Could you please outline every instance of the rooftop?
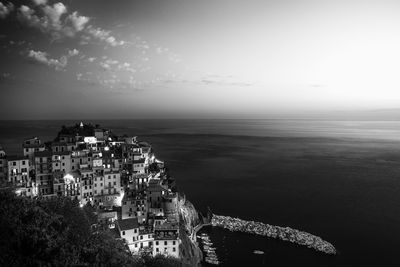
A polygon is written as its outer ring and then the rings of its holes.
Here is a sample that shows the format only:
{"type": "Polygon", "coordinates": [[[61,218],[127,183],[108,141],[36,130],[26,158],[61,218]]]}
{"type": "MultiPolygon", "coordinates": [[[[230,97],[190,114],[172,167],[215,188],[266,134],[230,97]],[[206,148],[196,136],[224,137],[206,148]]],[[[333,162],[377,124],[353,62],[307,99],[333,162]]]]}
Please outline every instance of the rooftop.
{"type": "Polygon", "coordinates": [[[34,148],[45,147],[45,145],[43,144],[23,144],[23,148],[34,148]]]}
{"type": "Polygon", "coordinates": [[[35,152],[34,155],[36,157],[50,157],[52,156],[52,152],[50,151],[42,151],[38,152],[35,152]]]}
{"type": "Polygon", "coordinates": [[[7,160],[10,161],[25,160],[27,160],[27,158],[22,155],[9,155],[11,156],[7,156],[7,160]]]}
{"type": "Polygon", "coordinates": [[[117,222],[121,231],[130,230],[130,229],[139,228],[138,218],[132,218],[130,219],[118,220],[117,222]]]}

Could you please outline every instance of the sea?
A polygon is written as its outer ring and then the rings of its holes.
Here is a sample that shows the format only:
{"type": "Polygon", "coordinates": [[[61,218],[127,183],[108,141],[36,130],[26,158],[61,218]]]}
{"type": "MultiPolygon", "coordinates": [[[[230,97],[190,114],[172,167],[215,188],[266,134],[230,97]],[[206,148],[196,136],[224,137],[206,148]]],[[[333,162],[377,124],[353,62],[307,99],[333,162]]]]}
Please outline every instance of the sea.
{"type": "MultiPolygon", "coordinates": [[[[222,266],[399,266],[400,230],[400,121],[370,121],[290,119],[267,120],[88,120],[83,122],[96,124],[112,129],[115,133],[133,135],[152,144],[158,158],[165,161],[171,175],[176,179],[179,190],[201,211],[205,212],[208,207],[216,214],[225,215],[281,226],[287,226],[312,233],[332,243],[338,250],[337,256],[331,256],[297,245],[273,239],[210,227],[203,229],[210,237],[222,266]],[[263,251],[265,254],[254,254],[255,250],[263,251]]],[[[74,124],[80,121],[0,121],[0,144],[9,155],[22,153],[21,143],[26,137],[37,136],[46,141],[53,140],[61,126],[74,124]]]]}

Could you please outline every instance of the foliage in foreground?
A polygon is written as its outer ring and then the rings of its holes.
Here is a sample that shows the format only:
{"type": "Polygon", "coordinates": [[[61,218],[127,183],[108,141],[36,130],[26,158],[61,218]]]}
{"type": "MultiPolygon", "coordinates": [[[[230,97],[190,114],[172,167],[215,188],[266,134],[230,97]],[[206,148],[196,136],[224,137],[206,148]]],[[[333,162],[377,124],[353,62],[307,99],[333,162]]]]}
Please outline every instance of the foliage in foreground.
{"type": "Polygon", "coordinates": [[[49,200],[42,199],[34,200],[15,196],[10,190],[0,190],[0,266],[94,266],[182,266],[178,260],[162,257],[137,258],[131,256],[123,241],[115,239],[109,231],[93,231],[90,226],[96,222],[96,218],[91,207],[80,208],[78,202],[62,197],[49,200]]]}

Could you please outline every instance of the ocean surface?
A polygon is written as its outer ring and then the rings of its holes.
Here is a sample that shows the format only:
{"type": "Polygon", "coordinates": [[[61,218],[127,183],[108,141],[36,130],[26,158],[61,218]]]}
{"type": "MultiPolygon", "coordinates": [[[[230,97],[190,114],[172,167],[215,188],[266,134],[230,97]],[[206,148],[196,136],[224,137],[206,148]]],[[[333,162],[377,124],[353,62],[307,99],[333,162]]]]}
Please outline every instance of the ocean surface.
{"type": "MultiPolygon", "coordinates": [[[[400,230],[400,121],[332,121],[310,120],[109,120],[105,121],[90,121],[111,129],[118,134],[136,135],[152,143],[158,157],[166,162],[172,176],[176,178],[179,189],[199,209],[205,211],[208,206],[217,214],[226,215],[282,226],[288,226],[309,232],[319,236],[335,245],[339,252],[338,256],[328,256],[297,245],[271,239],[209,227],[204,229],[217,247],[216,251],[224,266],[399,266],[400,230]],[[254,249],[264,251],[263,255],[253,254],[254,249]]],[[[76,123],[76,121],[0,121],[0,144],[8,154],[22,154],[21,142],[25,138],[36,135],[44,140],[52,140],[61,126],[76,123]]]]}

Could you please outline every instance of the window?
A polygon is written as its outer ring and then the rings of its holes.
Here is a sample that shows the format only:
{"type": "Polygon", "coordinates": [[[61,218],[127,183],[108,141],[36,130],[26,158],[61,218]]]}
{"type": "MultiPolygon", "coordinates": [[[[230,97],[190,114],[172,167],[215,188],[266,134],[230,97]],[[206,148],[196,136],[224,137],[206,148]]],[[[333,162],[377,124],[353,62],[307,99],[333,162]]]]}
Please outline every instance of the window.
{"type": "Polygon", "coordinates": [[[134,229],[134,233],[137,233],[137,229],[134,229]]]}
{"type": "Polygon", "coordinates": [[[173,248],[173,252],[176,252],[176,248],[174,246],[173,248]]]}
{"type": "Polygon", "coordinates": [[[173,245],[177,244],[176,243],[176,241],[173,241],[173,245]]]}
{"type": "Polygon", "coordinates": [[[137,242],[135,245],[135,248],[137,248],[137,242]]]}
{"type": "Polygon", "coordinates": [[[142,234],[141,236],[140,234],[140,240],[144,239],[143,238],[142,234]]]}
{"type": "Polygon", "coordinates": [[[27,152],[29,152],[29,149],[27,148],[24,150],[27,152]]]}
{"type": "Polygon", "coordinates": [[[164,241],[164,245],[166,246],[167,245],[167,241],[164,241]]]}
{"type": "Polygon", "coordinates": [[[159,252],[159,248],[156,248],[156,252],[159,252]]]}
{"type": "Polygon", "coordinates": [[[16,166],[16,162],[12,162],[13,166],[16,166]]]}
{"type": "Polygon", "coordinates": [[[125,231],[122,231],[122,235],[125,235],[125,231]]]}
{"type": "Polygon", "coordinates": [[[159,245],[159,241],[157,241],[154,243],[158,246],[159,245]]]}

